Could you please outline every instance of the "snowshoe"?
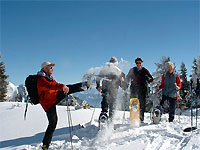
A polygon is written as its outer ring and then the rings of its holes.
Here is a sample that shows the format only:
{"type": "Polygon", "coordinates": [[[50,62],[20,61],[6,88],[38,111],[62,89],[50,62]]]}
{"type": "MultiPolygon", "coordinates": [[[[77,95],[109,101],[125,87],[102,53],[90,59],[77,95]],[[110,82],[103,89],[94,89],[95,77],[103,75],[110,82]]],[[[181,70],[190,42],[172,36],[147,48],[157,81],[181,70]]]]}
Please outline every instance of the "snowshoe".
{"type": "Polygon", "coordinates": [[[48,150],[48,146],[47,145],[43,145],[41,146],[42,150],[48,150]]]}
{"type": "Polygon", "coordinates": [[[99,127],[100,129],[106,126],[106,125],[108,121],[108,115],[104,112],[102,112],[99,117],[99,127]]]}
{"type": "Polygon", "coordinates": [[[161,114],[162,114],[160,109],[156,107],[155,107],[152,112],[152,120],[154,124],[158,124],[160,122],[161,118],[161,114]]]}
{"type": "Polygon", "coordinates": [[[140,125],[140,106],[139,99],[137,98],[131,98],[130,101],[130,123],[135,126],[139,127],[140,125]]]}

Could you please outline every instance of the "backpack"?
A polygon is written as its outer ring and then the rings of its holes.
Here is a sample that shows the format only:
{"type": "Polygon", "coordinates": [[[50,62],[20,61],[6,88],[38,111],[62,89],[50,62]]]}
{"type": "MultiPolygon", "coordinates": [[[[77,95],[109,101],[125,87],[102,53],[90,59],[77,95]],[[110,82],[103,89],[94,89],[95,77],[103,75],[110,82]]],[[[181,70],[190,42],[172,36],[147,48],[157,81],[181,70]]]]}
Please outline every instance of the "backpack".
{"type": "Polygon", "coordinates": [[[36,75],[30,75],[26,78],[25,83],[25,85],[27,90],[29,99],[31,103],[35,105],[39,103],[39,97],[37,91],[37,82],[38,76],[36,75]]]}

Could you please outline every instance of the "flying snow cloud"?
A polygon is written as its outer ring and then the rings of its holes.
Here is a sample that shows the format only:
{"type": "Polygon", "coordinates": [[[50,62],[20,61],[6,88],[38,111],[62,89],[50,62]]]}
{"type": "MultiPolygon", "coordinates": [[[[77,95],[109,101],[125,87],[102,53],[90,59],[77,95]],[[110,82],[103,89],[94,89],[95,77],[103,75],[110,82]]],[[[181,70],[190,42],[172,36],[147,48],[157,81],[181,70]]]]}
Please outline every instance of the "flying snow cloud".
{"type": "MultiPolygon", "coordinates": [[[[121,58],[119,62],[118,63],[114,63],[115,65],[119,67],[120,70],[126,74],[127,74],[129,70],[131,67],[131,63],[127,61],[122,58],[121,58]]],[[[107,62],[106,61],[105,66],[101,66],[95,67],[90,68],[86,74],[84,75],[89,74],[98,75],[102,69],[108,65],[109,64],[111,63],[107,62]]]]}

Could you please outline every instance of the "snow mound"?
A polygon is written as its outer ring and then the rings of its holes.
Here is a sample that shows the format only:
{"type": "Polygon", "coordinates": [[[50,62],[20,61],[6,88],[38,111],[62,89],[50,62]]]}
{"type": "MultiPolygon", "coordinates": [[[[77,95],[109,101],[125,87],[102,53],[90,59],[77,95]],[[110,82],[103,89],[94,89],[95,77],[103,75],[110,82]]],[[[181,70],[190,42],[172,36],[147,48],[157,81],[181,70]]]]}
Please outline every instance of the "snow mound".
{"type": "Polygon", "coordinates": [[[7,96],[6,97],[7,101],[15,101],[15,97],[17,96],[18,92],[17,85],[16,87],[13,83],[9,82],[9,84],[7,86],[7,96]]]}

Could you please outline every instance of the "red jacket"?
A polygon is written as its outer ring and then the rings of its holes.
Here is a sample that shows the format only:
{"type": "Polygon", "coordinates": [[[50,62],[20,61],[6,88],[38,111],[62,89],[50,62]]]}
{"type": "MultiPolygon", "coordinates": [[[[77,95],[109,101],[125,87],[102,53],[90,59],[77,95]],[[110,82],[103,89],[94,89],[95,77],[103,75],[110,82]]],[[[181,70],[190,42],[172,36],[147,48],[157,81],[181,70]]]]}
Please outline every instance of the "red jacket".
{"type": "Polygon", "coordinates": [[[45,77],[41,76],[40,76],[37,81],[37,84],[38,94],[40,98],[40,100],[39,98],[40,103],[45,111],[46,111],[52,106],[56,103],[57,99],[57,91],[62,91],[62,86],[63,88],[64,84],[57,83],[53,78],[51,75],[52,80],[49,79],[45,77]]]}

